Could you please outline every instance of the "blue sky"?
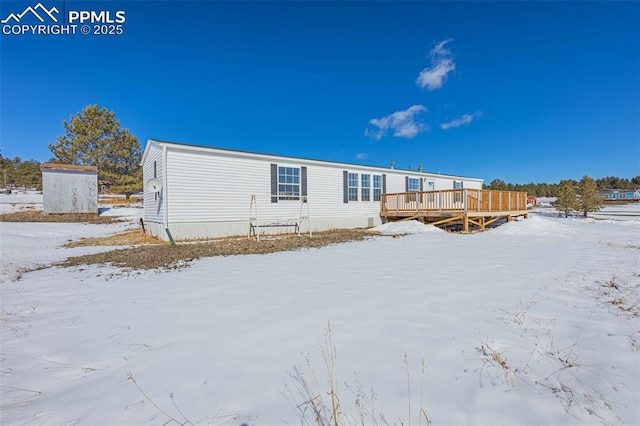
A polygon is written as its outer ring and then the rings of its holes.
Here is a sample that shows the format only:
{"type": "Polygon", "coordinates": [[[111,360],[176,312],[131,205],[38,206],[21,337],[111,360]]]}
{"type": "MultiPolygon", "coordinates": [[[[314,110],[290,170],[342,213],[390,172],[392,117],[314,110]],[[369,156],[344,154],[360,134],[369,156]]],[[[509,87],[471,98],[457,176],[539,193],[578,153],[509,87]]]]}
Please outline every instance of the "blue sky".
{"type": "MultiPolygon", "coordinates": [[[[108,108],[145,145],[148,138],[259,152],[354,163],[403,168],[422,166],[428,171],[515,182],[554,182],[568,178],[618,176],[630,178],[640,174],[640,2],[150,2],[66,2],[41,0],[47,11],[57,7],[59,19],[72,11],[108,11],[112,20],[118,10],[126,12],[121,35],[79,34],[59,35],[0,34],[0,141],[3,156],[46,161],[52,156],[46,145],[65,133],[61,122],[93,103],[108,108]]],[[[0,16],[3,20],[39,3],[1,1],[0,16]]],[[[19,24],[39,24],[32,15],[25,13],[19,24]]]]}

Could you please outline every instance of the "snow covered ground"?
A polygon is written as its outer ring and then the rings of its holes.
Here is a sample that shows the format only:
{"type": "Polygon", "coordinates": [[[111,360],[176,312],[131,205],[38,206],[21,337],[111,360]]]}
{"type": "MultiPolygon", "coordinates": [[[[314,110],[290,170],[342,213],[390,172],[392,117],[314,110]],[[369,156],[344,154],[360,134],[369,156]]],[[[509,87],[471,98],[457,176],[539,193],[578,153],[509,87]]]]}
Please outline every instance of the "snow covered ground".
{"type": "MultiPolygon", "coordinates": [[[[91,225],[34,223],[0,223],[0,252],[2,259],[0,329],[0,407],[2,424],[162,424],[173,419],[185,424],[248,425],[299,425],[302,410],[311,411],[297,384],[306,383],[312,396],[319,394],[329,403],[325,365],[320,348],[330,321],[335,352],[341,411],[359,419],[354,403],[360,382],[366,395],[375,394],[376,424],[417,424],[421,405],[433,425],[637,424],[640,414],[640,217],[624,216],[603,220],[565,219],[542,213],[483,233],[468,235],[447,233],[414,222],[383,226],[385,234],[411,234],[400,238],[383,237],[319,249],[273,254],[202,259],[184,270],[125,273],[109,266],[42,267],[65,257],[109,248],[60,248],[67,239],[115,233],[129,224],[91,225]],[[305,361],[308,355],[317,386],[305,361]]],[[[25,204],[7,202],[10,196],[0,196],[1,211],[14,211],[25,204]]],[[[364,424],[372,424],[370,397],[364,424]]],[[[134,221],[140,209],[122,212],[134,221]]]]}

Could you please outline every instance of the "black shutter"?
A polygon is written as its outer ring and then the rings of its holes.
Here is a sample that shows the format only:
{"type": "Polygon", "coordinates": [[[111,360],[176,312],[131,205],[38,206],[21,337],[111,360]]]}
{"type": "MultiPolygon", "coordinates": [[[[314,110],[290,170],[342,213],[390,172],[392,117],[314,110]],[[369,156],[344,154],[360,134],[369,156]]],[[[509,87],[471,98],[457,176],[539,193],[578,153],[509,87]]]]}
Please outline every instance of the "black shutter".
{"type": "Polygon", "coordinates": [[[278,191],[278,168],[277,164],[273,163],[271,165],[271,203],[277,203],[278,199],[277,195],[278,191]]]}
{"type": "Polygon", "coordinates": [[[419,188],[420,192],[423,192],[423,180],[424,179],[420,178],[420,183],[419,188]]]}
{"type": "Polygon", "coordinates": [[[343,203],[348,203],[349,199],[348,192],[348,171],[343,171],[343,203]]]}
{"type": "Polygon", "coordinates": [[[385,194],[386,194],[386,174],[382,174],[382,193],[385,194]]]}
{"type": "Polygon", "coordinates": [[[409,177],[405,176],[405,192],[409,192],[409,177]]]}
{"type": "Polygon", "coordinates": [[[307,197],[307,167],[302,165],[301,170],[301,196],[307,197]]]}

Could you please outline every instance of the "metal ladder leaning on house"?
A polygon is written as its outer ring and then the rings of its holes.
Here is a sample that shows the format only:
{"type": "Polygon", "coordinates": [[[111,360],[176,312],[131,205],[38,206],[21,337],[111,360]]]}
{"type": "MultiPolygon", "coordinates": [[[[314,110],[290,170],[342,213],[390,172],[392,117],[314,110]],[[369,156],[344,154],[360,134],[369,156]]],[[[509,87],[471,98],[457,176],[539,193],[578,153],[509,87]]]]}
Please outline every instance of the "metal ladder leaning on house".
{"type": "MultiPolygon", "coordinates": [[[[250,200],[249,225],[248,238],[256,237],[257,241],[260,241],[260,228],[269,227],[277,227],[294,226],[296,234],[299,236],[302,235],[300,231],[302,223],[306,221],[308,228],[310,237],[312,237],[312,233],[310,219],[308,197],[306,196],[300,196],[300,214],[297,222],[291,223],[260,223],[258,213],[258,204],[256,194],[252,194],[250,200]]],[[[269,195],[270,199],[273,195],[269,195]]]]}
{"type": "Polygon", "coordinates": [[[310,218],[308,198],[306,195],[300,197],[301,204],[300,205],[300,211],[299,220],[298,235],[300,235],[300,227],[303,221],[307,222],[309,237],[313,237],[312,232],[310,218]],[[305,210],[306,207],[306,212],[305,210]]]}

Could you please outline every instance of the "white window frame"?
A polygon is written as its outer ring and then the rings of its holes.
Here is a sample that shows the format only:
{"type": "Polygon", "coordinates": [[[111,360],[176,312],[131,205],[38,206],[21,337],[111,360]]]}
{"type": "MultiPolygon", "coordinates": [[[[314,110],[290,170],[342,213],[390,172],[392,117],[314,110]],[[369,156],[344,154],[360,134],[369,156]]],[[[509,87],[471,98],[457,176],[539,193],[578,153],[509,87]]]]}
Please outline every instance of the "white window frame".
{"type": "Polygon", "coordinates": [[[382,175],[373,175],[372,179],[373,187],[373,201],[381,201],[382,189],[382,175]]]}
{"type": "Polygon", "coordinates": [[[359,183],[359,178],[358,173],[348,172],[347,182],[348,184],[347,188],[348,194],[348,201],[350,202],[354,201],[358,201],[359,183]]]}
{"type": "Polygon", "coordinates": [[[361,200],[364,201],[371,201],[371,175],[369,174],[361,174],[360,176],[361,190],[361,200]]]}
{"type": "Polygon", "coordinates": [[[300,167],[296,167],[282,166],[278,165],[277,177],[278,191],[278,200],[281,201],[300,200],[301,190],[301,171],[300,167]],[[284,178],[284,180],[280,179],[284,178]]]}
{"type": "Polygon", "coordinates": [[[420,190],[420,178],[415,178],[409,177],[408,180],[407,188],[408,192],[419,192],[420,190]],[[414,187],[413,189],[411,188],[414,187]]]}

